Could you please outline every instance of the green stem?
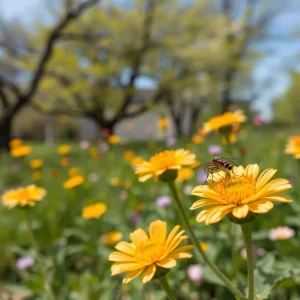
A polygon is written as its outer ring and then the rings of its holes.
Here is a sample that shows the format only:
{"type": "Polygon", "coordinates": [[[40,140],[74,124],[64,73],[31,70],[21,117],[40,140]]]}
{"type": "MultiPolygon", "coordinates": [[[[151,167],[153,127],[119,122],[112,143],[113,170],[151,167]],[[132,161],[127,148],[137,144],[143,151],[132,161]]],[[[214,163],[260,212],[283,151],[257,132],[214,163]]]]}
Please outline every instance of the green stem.
{"type": "Polygon", "coordinates": [[[247,260],[248,280],[248,300],[253,300],[254,298],[254,263],[253,248],[252,244],[251,227],[250,223],[244,223],[246,224],[241,224],[241,226],[245,242],[246,251],[247,255],[247,260]]]}
{"type": "Polygon", "coordinates": [[[197,249],[205,263],[208,265],[219,278],[227,287],[230,291],[240,299],[245,299],[245,297],[232,283],[227,277],[207,256],[200,246],[200,243],[198,242],[194,232],[191,226],[190,225],[183,206],[179,198],[177,190],[174,181],[169,181],[168,184],[174,199],[179,210],[180,211],[180,215],[189,236],[196,249],[197,249]]]}
{"type": "Polygon", "coordinates": [[[48,294],[49,300],[54,300],[56,299],[52,290],[50,283],[49,284],[47,273],[43,266],[43,263],[41,258],[39,254],[39,248],[37,243],[35,239],[32,227],[31,221],[28,214],[26,216],[26,222],[30,240],[34,249],[35,255],[35,257],[37,261],[40,272],[44,280],[44,287],[47,294],[48,294]]]}
{"type": "Polygon", "coordinates": [[[165,291],[167,295],[170,300],[176,300],[176,298],[168,283],[166,276],[162,276],[158,278],[158,280],[160,283],[162,287],[165,291]]]}

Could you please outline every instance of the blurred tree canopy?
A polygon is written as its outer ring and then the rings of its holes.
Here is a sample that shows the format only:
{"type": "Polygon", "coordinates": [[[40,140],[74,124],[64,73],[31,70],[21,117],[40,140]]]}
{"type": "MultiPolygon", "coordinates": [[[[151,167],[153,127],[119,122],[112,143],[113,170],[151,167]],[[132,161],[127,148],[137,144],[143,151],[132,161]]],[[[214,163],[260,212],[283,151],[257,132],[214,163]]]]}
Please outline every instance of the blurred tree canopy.
{"type": "Polygon", "coordinates": [[[275,102],[273,108],[275,121],[282,124],[300,124],[300,106],[299,101],[300,87],[300,73],[293,73],[291,83],[289,88],[285,94],[279,99],[275,102]]]}
{"type": "MultiPolygon", "coordinates": [[[[266,5],[262,8],[260,1],[245,0],[238,2],[227,0],[220,0],[218,5],[210,1],[192,1],[187,4],[177,0],[137,0],[129,2],[127,7],[118,5],[111,1],[104,1],[80,17],[78,22],[63,21],[70,12],[78,11],[79,1],[55,1],[55,17],[60,20],[55,28],[45,22],[36,24],[34,31],[15,25],[12,39],[12,33],[5,36],[4,53],[0,57],[0,64],[4,66],[0,79],[2,108],[6,107],[8,98],[13,97],[23,99],[21,107],[28,103],[35,109],[43,113],[54,114],[64,113],[91,118],[101,128],[107,128],[112,131],[117,123],[121,120],[139,115],[159,104],[167,106],[178,134],[183,134],[184,122],[188,122],[188,133],[192,133],[199,115],[206,106],[216,113],[228,110],[231,104],[237,102],[233,98],[233,90],[239,90],[240,86],[234,83],[243,77],[249,84],[252,65],[259,55],[254,51],[249,51],[251,40],[263,31],[265,25],[275,13],[271,5],[266,5]],[[151,88],[141,89],[141,82],[151,82],[151,88]],[[20,92],[25,86],[29,86],[26,94],[20,92]],[[46,50],[51,37],[50,52],[46,50]],[[46,60],[39,56],[46,55],[46,60]],[[65,4],[62,10],[61,2],[65,4]]],[[[0,125],[5,130],[9,123],[7,118],[0,125]]],[[[80,3],[96,4],[92,0],[80,3]]]]}

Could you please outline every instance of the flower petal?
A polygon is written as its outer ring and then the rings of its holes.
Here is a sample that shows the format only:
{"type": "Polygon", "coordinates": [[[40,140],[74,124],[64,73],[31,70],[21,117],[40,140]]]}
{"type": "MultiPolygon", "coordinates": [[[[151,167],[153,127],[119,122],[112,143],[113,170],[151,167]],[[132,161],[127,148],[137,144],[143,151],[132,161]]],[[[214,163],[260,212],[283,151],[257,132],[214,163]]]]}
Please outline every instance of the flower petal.
{"type": "Polygon", "coordinates": [[[176,260],[171,258],[166,258],[156,263],[157,266],[161,266],[160,267],[169,269],[176,266],[176,260]]]}
{"type": "Polygon", "coordinates": [[[119,242],[115,247],[118,250],[131,256],[133,256],[135,253],[135,249],[134,245],[124,241],[119,242]]]}
{"type": "Polygon", "coordinates": [[[256,183],[256,190],[258,191],[267,184],[267,183],[274,175],[277,171],[278,170],[270,168],[265,170],[260,174],[260,175],[256,183]]]}
{"type": "Polygon", "coordinates": [[[292,200],[293,199],[285,195],[279,194],[275,195],[271,195],[263,198],[260,200],[264,200],[278,202],[291,202],[292,200]]]}
{"type": "Polygon", "coordinates": [[[250,211],[251,211],[258,214],[263,213],[265,213],[271,210],[274,206],[272,202],[263,200],[259,200],[248,204],[250,211]]]}
{"type": "Polygon", "coordinates": [[[249,208],[247,204],[246,204],[239,206],[235,207],[232,211],[232,214],[237,218],[241,219],[246,217],[249,211],[249,208]]]}
{"type": "Polygon", "coordinates": [[[167,233],[167,223],[160,220],[159,220],[152,222],[149,227],[149,229],[150,239],[154,239],[160,242],[164,243],[166,239],[167,233]]]}
{"type": "Polygon", "coordinates": [[[205,220],[205,224],[207,225],[218,222],[219,221],[226,215],[233,210],[231,209],[237,205],[233,204],[230,204],[228,205],[219,206],[209,209],[205,220]]]}
{"type": "Polygon", "coordinates": [[[126,254],[122,252],[115,251],[115,252],[110,253],[109,258],[108,256],[108,260],[118,262],[131,262],[135,261],[135,258],[126,254]]]}
{"type": "Polygon", "coordinates": [[[169,248],[169,246],[172,242],[178,231],[179,231],[180,227],[179,225],[176,225],[169,234],[167,240],[165,244],[167,248],[168,246],[169,248]]]}
{"type": "Polygon", "coordinates": [[[123,284],[127,284],[128,283],[136,277],[142,272],[144,268],[143,268],[133,271],[126,276],[123,280],[123,284]]]}
{"type": "Polygon", "coordinates": [[[148,236],[145,231],[139,228],[139,229],[136,230],[130,234],[130,238],[133,243],[133,244],[137,245],[144,241],[149,239],[148,236]]]}
{"type": "Polygon", "coordinates": [[[254,179],[254,181],[257,177],[259,173],[259,168],[258,164],[249,164],[245,169],[245,174],[250,175],[252,175],[254,179]]]}
{"type": "Polygon", "coordinates": [[[288,180],[280,178],[273,180],[260,189],[260,190],[256,195],[257,199],[266,197],[267,196],[274,194],[279,194],[279,193],[289,189],[292,187],[288,180]]]}
{"type": "Polygon", "coordinates": [[[150,265],[147,270],[142,276],[142,282],[145,283],[149,282],[153,277],[155,273],[156,269],[156,267],[153,263],[153,265],[150,265]]]}
{"type": "Polygon", "coordinates": [[[111,267],[112,276],[125,272],[132,271],[139,269],[142,267],[144,267],[137,263],[114,263],[111,267]]]}
{"type": "Polygon", "coordinates": [[[202,199],[200,200],[199,200],[193,203],[193,205],[188,209],[193,210],[206,206],[217,205],[218,205],[222,204],[221,203],[217,201],[208,199],[202,199]]]}

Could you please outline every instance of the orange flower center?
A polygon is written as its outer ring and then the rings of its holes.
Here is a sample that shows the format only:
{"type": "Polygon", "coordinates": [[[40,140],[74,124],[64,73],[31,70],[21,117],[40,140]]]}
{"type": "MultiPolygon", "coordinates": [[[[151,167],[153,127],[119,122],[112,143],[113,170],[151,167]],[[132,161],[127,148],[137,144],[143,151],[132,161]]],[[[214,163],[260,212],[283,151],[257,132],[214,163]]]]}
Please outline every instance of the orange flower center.
{"type": "Polygon", "coordinates": [[[163,243],[159,241],[151,239],[144,241],[139,244],[136,249],[136,261],[142,265],[147,266],[151,265],[159,260],[164,253],[166,253],[166,251],[165,247],[163,243]]]}
{"type": "Polygon", "coordinates": [[[256,194],[256,182],[252,175],[243,175],[239,176],[235,175],[236,176],[226,177],[219,180],[215,188],[220,194],[222,198],[226,203],[231,204],[235,204],[240,205],[242,201],[256,194]]]}
{"type": "Polygon", "coordinates": [[[155,155],[150,159],[150,163],[153,164],[154,168],[157,169],[167,169],[171,166],[173,166],[177,164],[174,154],[170,151],[165,151],[155,155]]]}

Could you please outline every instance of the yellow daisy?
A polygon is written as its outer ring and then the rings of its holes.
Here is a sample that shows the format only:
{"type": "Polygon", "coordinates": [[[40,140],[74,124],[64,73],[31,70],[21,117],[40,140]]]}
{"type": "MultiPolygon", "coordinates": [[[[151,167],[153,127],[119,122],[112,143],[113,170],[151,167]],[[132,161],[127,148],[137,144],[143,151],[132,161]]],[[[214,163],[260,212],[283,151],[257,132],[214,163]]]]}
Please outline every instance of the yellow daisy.
{"type": "Polygon", "coordinates": [[[147,180],[153,176],[156,181],[166,170],[178,170],[185,166],[194,166],[196,162],[195,158],[195,154],[190,153],[190,151],[182,149],[176,150],[168,150],[158,153],[151,157],[150,161],[144,161],[140,164],[136,166],[136,170],[135,173],[139,175],[139,181],[143,182],[147,180]]]}
{"type": "Polygon", "coordinates": [[[203,131],[204,135],[212,131],[219,131],[221,128],[226,127],[230,127],[234,128],[239,124],[246,121],[246,119],[247,119],[242,110],[237,110],[233,112],[227,112],[223,114],[213,117],[208,120],[208,122],[204,123],[203,131]]]}
{"type": "Polygon", "coordinates": [[[203,141],[203,136],[199,135],[194,135],[192,138],[192,143],[197,144],[201,144],[203,141]]]}
{"type": "Polygon", "coordinates": [[[104,203],[98,202],[100,203],[93,204],[86,206],[82,209],[82,217],[85,219],[97,219],[101,217],[107,210],[107,207],[105,203],[104,203]]]}
{"type": "Polygon", "coordinates": [[[61,145],[58,149],[58,153],[62,155],[66,155],[67,154],[71,151],[71,147],[68,145],[61,145]]]}
{"type": "Polygon", "coordinates": [[[117,135],[109,135],[107,139],[110,144],[118,144],[120,141],[120,137],[117,135]]]}
{"type": "Polygon", "coordinates": [[[293,136],[291,137],[290,137],[287,144],[286,143],[285,153],[293,155],[295,159],[300,159],[300,136],[293,136]]]}
{"type": "Polygon", "coordinates": [[[145,271],[142,276],[142,282],[144,283],[148,282],[153,278],[158,267],[170,269],[176,266],[176,259],[191,258],[192,254],[188,250],[192,249],[193,245],[188,245],[177,248],[182,241],[187,239],[189,236],[183,235],[184,230],[178,232],[180,227],[179,225],[175,226],[171,232],[167,236],[167,223],[160,220],[158,220],[151,223],[149,227],[149,237],[143,229],[138,229],[130,234],[131,243],[123,241],[119,242],[115,248],[119,251],[112,252],[109,256],[109,260],[115,262],[111,268],[112,276],[126,272],[131,272],[123,279],[123,283],[127,283],[145,271]]]}
{"type": "Polygon", "coordinates": [[[193,169],[189,168],[183,168],[179,170],[178,171],[177,180],[181,182],[189,180],[193,175],[194,174],[193,169]]]}
{"type": "Polygon", "coordinates": [[[25,187],[24,187],[7,191],[3,194],[2,198],[2,202],[3,206],[10,208],[12,208],[18,206],[24,207],[25,206],[34,206],[36,202],[41,200],[45,197],[46,193],[46,190],[42,188],[37,187],[34,185],[30,185],[25,187]]]}
{"type": "Polygon", "coordinates": [[[109,232],[102,237],[102,240],[103,244],[109,246],[113,246],[117,244],[122,238],[122,233],[118,231],[112,231],[114,232],[109,232]]]}
{"type": "Polygon", "coordinates": [[[214,180],[208,179],[208,185],[198,186],[192,192],[192,194],[203,198],[195,202],[190,209],[192,210],[204,207],[207,208],[200,212],[196,218],[197,222],[204,222],[208,225],[219,221],[228,214],[238,219],[243,219],[247,217],[250,212],[257,214],[267,213],[274,207],[273,202],[291,202],[291,198],[280,193],[292,187],[288,180],[280,178],[270,181],[277,170],[269,168],[263,171],[258,178],[259,170],[258,164],[250,164],[244,169],[242,166],[234,167],[230,177],[224,176],[224,172],[214,173],[214,180]]]}
{"type": "Polygon", "coordinates": [[[31,160],[30,163],[30,167],[33,169],[37,169],[41,168],[44,164],[44,161],[41,159],[33,159],[35,160],[31,160]]]}
{"type": "Polygon", "coordinates": [[[24,145],[22,145],[11,149],[10,153],[12,157],[24,157],[30,154],[31,152],[31,147],[24,145]]]}
{"type": "Polygon", "coordinates": [[[84,177],[79,175],[75,176],[74,176],[70,178],[64,182],[64,188],[67,189],[71,189],[76,187],[84,183],[84,177]]]}
{"type": "Polygon", "coordinates": [[[24,142],[23,141],[22,139],[12,139],[14,140],[10,140],[9,143],[9,147],[12,148],[16,148],[20,146],[22,146],[20,145],[24,142]]]}

